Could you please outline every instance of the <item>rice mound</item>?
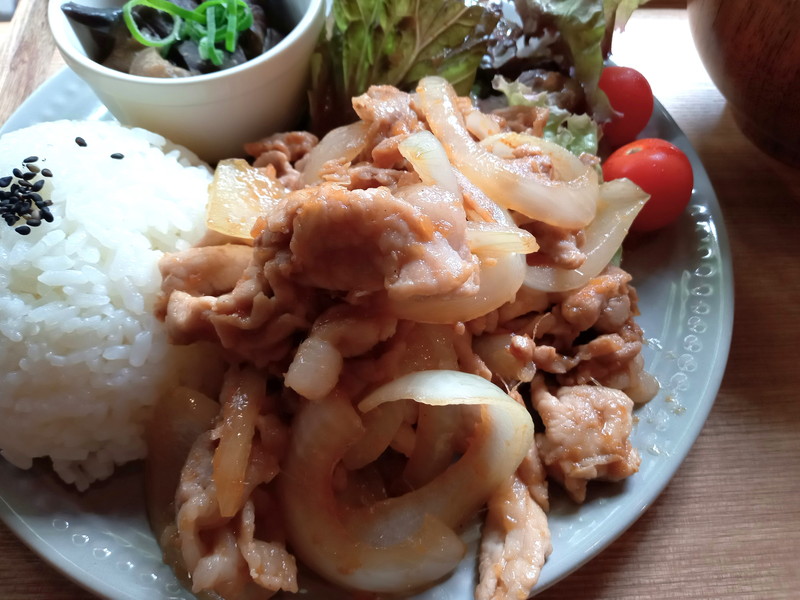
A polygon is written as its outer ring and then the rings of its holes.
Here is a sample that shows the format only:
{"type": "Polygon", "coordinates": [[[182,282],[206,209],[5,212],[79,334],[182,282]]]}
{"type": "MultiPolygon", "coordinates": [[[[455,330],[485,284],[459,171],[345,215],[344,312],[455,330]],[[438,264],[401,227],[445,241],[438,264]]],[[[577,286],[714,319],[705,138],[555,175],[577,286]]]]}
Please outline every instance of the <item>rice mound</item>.
{"type": "Polygon", "coordinates": [[[144,428],[151,406],[199,357],[197,348],[172,347],[152,310],[162,280],[156,263],[164,253],[188,248],[205,234],[204,213],[211,171],[192,154],[153,133],[108,122],[55,121],[8,133],[0,138],[0,176],[10,175],[28,155],[40,157],[36,165],[52,172],[40,194],[52,200],[53,223],[43,223],[24,237],[0,220],[0,452],[10,463],[29,469],[36,457],[49,457],[57,474],[64,480],[84,490],[91,482],[110,476],[115,466],[145,456],[144,428]],[[77,145],[76,137],[84,138],[85,146],[77,145]],[[121,152],[123,159],[110,157],[121,152]]]}

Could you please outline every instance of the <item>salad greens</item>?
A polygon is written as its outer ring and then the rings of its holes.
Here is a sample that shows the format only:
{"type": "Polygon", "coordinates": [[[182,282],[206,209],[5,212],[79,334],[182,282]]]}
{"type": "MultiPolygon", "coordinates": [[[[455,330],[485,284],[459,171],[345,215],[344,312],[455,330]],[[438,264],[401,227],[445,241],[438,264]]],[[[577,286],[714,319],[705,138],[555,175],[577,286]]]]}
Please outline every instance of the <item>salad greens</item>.
{"type": "Polygon", "coordinates": [[[614,113],[598,83],[610,46],[610,40],[614,27],[621,29],[632,12],[648,0],[333,0],[332,11],[312,61],[311,128],[320,134],[355,119],[350,99],[365,92],[370,85],[387,84],[409,91],[425,75],[440,75],[449,80],[461,96],[468,94],[479,76],[484,83],[503,73],[513,79],[526,70],[554,70],[577,84],[581,101],[570,107],[558,106],[558,95],[535,90],[518,82],[495,79],[494,88],[504,93],[510,102],[548,106],[552,109],[545,136],[577,153],[597,151],[598,132],[596,123],[608,120],[614,113]],[[590,115],[573,115],[578,110],[590,115]]]}
{"type": "Polygon", "coordinates": [[[351,98],[364,92],[372,84],[390,84],[402,89],[410,89],[424,75],[441,75],[450,81],[461,95],[468,93],[487,45],[488,37],[497,23],[497,16],[477,4],[454,0],[335,0],[325,33],[312,60],[311,115],[315,130],[325,130],[353,119],[351,98]]]}
{"type": "Polygon", "coordinates": [[[648,1],[646,0],[522,0],[532,9],[554,17],[557,28],[570,50],[575,77],[582,85],[595,118],[602,121],[610,117],[612,110],[605,95],[598,87],[598,82],[608,50],[607,46],[614,27],[622,29],[634,10],[648,1]]]}
{"type": "Polygon", "coordinates": [[[537,93],[528,86],[518,81],[510,81],[501,76],[497,76],[493,82],[494,88],[505,95],[509,106],[523,105],[549,108],[548,119],[544,129],[543,138],[558,144],[579,156],[584,153],[596,154],[598,150],[599,134],[599,128],[596,122],[587,114],[574,114],[551,102],[547,93],[543,91],[537,93]]]}

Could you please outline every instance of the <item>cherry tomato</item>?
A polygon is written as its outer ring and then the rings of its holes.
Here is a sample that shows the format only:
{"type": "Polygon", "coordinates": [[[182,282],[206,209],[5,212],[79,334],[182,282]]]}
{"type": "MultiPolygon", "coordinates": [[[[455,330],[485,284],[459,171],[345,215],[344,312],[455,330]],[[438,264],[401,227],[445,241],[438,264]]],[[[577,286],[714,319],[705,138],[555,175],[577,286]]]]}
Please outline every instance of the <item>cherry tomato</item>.
{"type": "Polygon", "coordinates": [[[639,72],[629,67],[609,66],[604,68],[601,74],[598,85],[606,94],[613,109],[619,114],[603,125],[603,136],[612,147],[617,147],[634,140],[647,124],[651,117],[654,105],[653,93],[647,79],[639,72]]]}
{"type": "Polygon", "coordinates": [[[693,171],[689,159],[679,148],[664,140],[652,138],[645,138],[626,144],[611,154],[602,165],[605,181],[626,177],[638,185],[651,196],[632,224],[631,231],[652,231],[666,226],[676,221],[689,203],[693,187],[693,171]]]}

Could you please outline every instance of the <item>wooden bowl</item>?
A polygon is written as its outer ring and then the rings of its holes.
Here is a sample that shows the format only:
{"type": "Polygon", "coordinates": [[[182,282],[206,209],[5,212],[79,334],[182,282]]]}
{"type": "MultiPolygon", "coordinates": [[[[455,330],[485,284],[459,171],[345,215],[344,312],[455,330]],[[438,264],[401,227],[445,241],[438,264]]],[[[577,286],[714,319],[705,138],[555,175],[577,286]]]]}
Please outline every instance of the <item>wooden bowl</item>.
{"type": "Polygon", "coordinates": [[[744,134],[765,152],[793,166],[800,167],[800,35],[797,30],[800,23],[800,0],[688,0],[688,14],[692,35],[699,54],[709,75],[731,107],[734,117],[744,134]]]}

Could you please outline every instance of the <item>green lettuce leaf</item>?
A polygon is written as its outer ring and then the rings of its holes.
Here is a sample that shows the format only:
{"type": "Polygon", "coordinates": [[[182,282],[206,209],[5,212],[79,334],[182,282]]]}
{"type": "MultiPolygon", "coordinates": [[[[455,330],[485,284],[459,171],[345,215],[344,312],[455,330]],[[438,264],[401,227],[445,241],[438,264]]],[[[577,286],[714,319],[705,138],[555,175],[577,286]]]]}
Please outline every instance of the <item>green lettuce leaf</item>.
{"type": "Polygon", "coordinates": [[[606,121],[612,114],[612,110],[607,98],[598,85],[599,80],[607,53],[606,45],[614,28],[622,29],[633,11],[649,0],[522,0],[531,8],[531,12],[541,11],[554,17],[556,25],[570,50],[572,57],[575,78],[581,83],[594,116],[598,121],[606,121]]]}
{"type": "Polygon", "coordinates": [[[599,129],[597,124],[589,115],[583,114],[577,115],[559,107],[550,101],[546,92],[536,93],[528,86],[518,81],[509,81],[501,76],[496,76],[493,81],[493,87],[504,94],[510,106],[520,105],[544,107],[549,109],[548,121],[545,126],[543,135],[544,139],[558,144],[579,156],[583,153],[587,153],[596,155],[598,151],[599,129]]]}
{"type": "Polygon", "coordinates": [[[354,119],[350,98],[365,92],[370,85],[387,84],[406,90],[413,89],[419,79],[427,75],[440,75],[449,80],[460,94],[468,93],[486,49],[488,37],[498,20],[492,12],[467,0],[334,0],[328,23],[312,59],[312,87],[310,92],[312,128],[321,133],[354,119]]]}

